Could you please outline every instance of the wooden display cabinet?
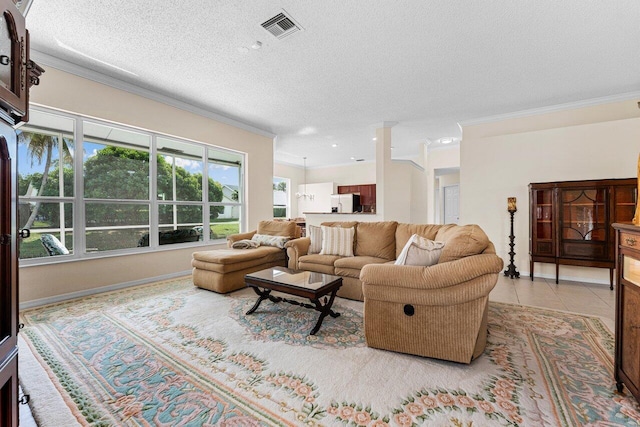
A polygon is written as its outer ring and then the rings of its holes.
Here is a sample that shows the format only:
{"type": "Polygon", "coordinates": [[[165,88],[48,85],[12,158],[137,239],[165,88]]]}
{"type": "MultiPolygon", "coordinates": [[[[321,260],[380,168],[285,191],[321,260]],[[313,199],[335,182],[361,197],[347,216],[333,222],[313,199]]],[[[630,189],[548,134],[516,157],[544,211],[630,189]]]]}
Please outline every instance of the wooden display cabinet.
{"type": "Polygon", "coordinates": [[[640,227],[628,224],[617,224],[612,225],[616,231],[617,265],[616,317],[615,322],[615,358],[614,371],[617,390],[621,393],[623,383],[640,403],[640,227]]]}
{"type": "Polygon", "coordinates": [[[636,178],[616,179],[535,183],[529,184],[530,198],[530,275],[533,281],[535,262],[552,263],[556,266],[556,283],[558,283],[560,265],[607,268],[610,272],[610,288],[613,289],[613,273],[615,266],[615,237],[611,227],[611,223],[629,221],[633,218],[637,196],[636,178]]]}

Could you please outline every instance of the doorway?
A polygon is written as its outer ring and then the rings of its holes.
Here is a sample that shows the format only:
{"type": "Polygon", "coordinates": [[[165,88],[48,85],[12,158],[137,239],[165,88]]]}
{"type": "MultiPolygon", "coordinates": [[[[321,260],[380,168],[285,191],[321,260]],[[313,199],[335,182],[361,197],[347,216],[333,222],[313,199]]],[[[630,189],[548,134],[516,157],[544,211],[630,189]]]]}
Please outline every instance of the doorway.
{"type": "Polygon", "coordinates": [[[454,184],[456,185],[443,186],[444,210],[444,224],[458,224],[459,220],[459,184],[454,184]]]}

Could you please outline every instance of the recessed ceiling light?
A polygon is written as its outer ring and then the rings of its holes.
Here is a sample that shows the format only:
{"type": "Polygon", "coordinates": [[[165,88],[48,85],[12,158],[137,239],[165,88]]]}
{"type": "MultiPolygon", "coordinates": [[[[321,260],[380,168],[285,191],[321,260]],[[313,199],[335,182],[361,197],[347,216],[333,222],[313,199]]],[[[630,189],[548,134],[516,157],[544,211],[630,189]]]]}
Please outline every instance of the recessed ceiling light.
{"type": "Polygon", "coordinates": [[[260,41],[256,41],[255,43],[251,45],[251,48],[255,50],[259,50],[262,46],[262,43],[260,41]]]}
{"type": "Polygon", "coordinates": [[[351,160],[355,160],[355,157],[351,156],[353,157],[350,157],[351,160]]]}
{"type": "Polygon", "coordinates": [[[333,145],[332,143],[332,147],[335,148],[338,146],[338,145],[334,143],[333,145]]]}
{"type": "Polygon", "coordinates": [[[448,144],[453,142],[455,140],[452,138],[440,138],[440,142],[443,144],[448,144]]]}
{"type": "Polygon", "coordinates": [[[311,126],[308,126],[303,128],[298,131],[298,135],[310,135],[318,133],[316,128],[311,126]]]}
{"type": "Polygon", "coordinates": [[[377,141],[377,137],[373,137],[372,139],[373,141],[377,141]]]}

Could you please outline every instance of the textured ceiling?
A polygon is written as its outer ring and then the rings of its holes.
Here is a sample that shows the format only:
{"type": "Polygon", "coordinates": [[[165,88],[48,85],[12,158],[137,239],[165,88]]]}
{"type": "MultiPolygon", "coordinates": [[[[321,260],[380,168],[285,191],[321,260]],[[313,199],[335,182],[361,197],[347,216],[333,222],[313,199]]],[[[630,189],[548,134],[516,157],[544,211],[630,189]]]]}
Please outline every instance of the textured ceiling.
{"type": "Polygon", "coordinates": [[[424,142],[436,148],[440,137],[461,138],[458,122],[604,97],[640,92],[640,1],[521,0],[466,1],[382,0],[264,1],[86,0],[78,3],[61,0],[34,0],[27,16],[32,49],[276,134],[276,161],[301,165],[305,155],[308,167],[349,163],[351,157],[373,161],[376,152],[372,140],[376,123],[398,121],[392,132],[393,155],[400,158],[416,155],[424,142]],[[263,29],[260,24],[285,9],[304,29],[280,41],[263,29]],[[250,48],[257,40],[263,43],[260,50],[250,48]]]}

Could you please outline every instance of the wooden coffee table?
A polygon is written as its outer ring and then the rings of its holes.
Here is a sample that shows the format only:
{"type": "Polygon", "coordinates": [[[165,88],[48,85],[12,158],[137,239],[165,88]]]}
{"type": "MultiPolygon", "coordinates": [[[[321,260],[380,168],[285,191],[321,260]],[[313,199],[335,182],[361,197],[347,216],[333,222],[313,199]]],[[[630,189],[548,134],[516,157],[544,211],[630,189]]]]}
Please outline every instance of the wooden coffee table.
{"type": "Polygon", "coordinates": [[[259,306],[263,300],[268,299],[275,303],[283,301],[292,304],[313,309],[320,312],[319,319],[309,335],[315,335],[320,328],[325,317],[329,315],[335,318],[341,315],[331,309],[337,291],[342,285],[342,277],[314,272],[295,270],[283,267],[273,267],[245,275],[245,283],[257,293],[258,299],[252,308],[246,312],[246,316],[252,314],[259,306]],[[271,295],[272,290],[309,299],[314,305],[271,295]]]}

